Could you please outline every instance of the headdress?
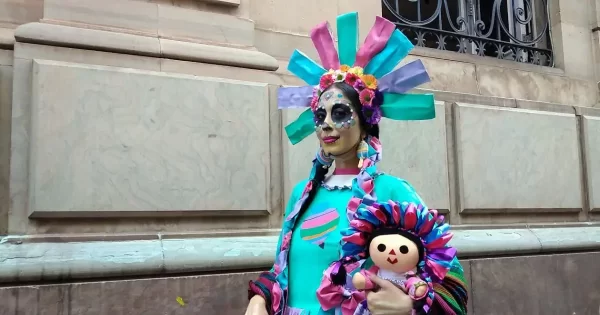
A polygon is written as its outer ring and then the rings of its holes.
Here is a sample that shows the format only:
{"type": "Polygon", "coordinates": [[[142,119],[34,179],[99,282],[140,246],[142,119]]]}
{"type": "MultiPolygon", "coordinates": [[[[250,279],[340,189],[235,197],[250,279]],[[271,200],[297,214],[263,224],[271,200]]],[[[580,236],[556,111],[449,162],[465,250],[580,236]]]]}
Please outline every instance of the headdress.
{"type": "Polygon", "coordinates": [[[295,121],[286,126],[286,132],[292,144],[298,143],[314,131],[314,110],[321,93],[335,82],[345,82],[354,88],[359,94],[366,122],[370,124],[378,124],[381,117],[397,120],[423,120],[435,118],[434,98],[432,94],[404,94],[410,90],[430,80],[422,62],[417,60],[395,69],[414,47],[408,38],[393,25],[395,24],[377,15],[374,25],[368,34],[362,46],[357,51],[358,37],[358,14],[354,12],[337,16],[338,47],[337,51],[328,22],[321,23],[312,30],[310,35],[321,61],[322,67],[297,49],[293,52],[287,69],[308,84],[308,86],[298,87],[281,87],[278,91],[278,108],[308,108],[295,121]]]}

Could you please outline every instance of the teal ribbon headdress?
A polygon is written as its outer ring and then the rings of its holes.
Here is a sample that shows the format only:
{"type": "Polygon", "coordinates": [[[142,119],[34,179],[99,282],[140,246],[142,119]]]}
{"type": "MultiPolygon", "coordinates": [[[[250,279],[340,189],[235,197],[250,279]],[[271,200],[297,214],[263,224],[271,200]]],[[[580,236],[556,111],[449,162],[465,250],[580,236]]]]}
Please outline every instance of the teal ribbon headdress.
{"type": "Polygon", "coordinates": [[[288,70],[306,82],[309,86],[295,87],[281,87],[278,91],[278,105],[279,109],[290,108],[308,108],[295,121],[286,126],[285,130],[292,144],[300,142],[314,131],[314,111],[320,94],[333,83],[343,81],[354,87],[359,94],[363,108],[368,108],[370,115],[367,119],[367,123],[376,124],[382,116],[394,120],[424,120],[436,118],[433,94],[404,94],[414,88],[431,80],[422,62],[417,60],[395,69],[401,60],[405,58],[414,47],[408,38],[396,28],[392,22],[378,16],[373,27],[368,34],[362,46],[357,51],[358,41],[358,13],[354,12],[337,16],[338,51],[328,23],[324,22],[316,26],[311,32],[311,38],[322,62],[322,66],[317,63],[298,50],[294,51],[289,62],[288,70]]]}

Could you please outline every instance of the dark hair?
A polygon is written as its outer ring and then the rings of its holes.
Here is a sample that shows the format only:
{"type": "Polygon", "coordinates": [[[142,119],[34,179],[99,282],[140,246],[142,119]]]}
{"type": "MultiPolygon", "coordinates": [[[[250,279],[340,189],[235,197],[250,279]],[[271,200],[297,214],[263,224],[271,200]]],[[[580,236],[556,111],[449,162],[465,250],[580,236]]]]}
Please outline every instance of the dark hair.
{"type": "MultiPolygon", "coordinates": [[[[351,86],[343,82],[336,82],[327,89],[325,91],[333,87],[340,89],[341,91],[350,101],[358,115],[361,128],[370,136],[378,138],[379,136],[379,127],[377,124],[371,125],[367,123],[363,114],[358,92],[351,86]]],[[[322,165],[317,165],[316,173],[312,180],[312,187],[306,199],[299,210],[298,219],[306,211],[314,199],[316,195],[318,188],[324,180],[328,172],[329,168],[322,165]]]]}
{"type": "Polygon", "coordinates": [[[422,261],[424,257],[424,248],[423,243],[418,236],[406,231],[396,228],[381,228],[376,230],[370,235],[366,245],[366,252],[367,256],[370,256],[369,250],[371,242],[378,236],[387,235],[400,235],[410,240],[415,243],[418,249],[419,261],[422,261]]]}
{"type": "MultiPolygon", "coordinates": [[[[369,249],[371,242],[378,236],[394,234],[400,235],[410,240],[415,243],[418,249],[419,261],[422,261],[424,258],[425,251],[422,240],[418,236],[406,231],[395,228],[384,228],[386,227],[377,229],[369,236],[368,240],[365,245],[366,249],[366,256],[369,257],[370,256],[369,249]]],[[[353,258],[345,261],[342,261],[340,267],[335,271],[330,274],[331,281],[335,285],[341,286],[346,285],[347,275],[346,264],[356,262],[353,258]]]]}
{"type": "Polygon", "coordinates": [[[362,107],[359,96],[358,92],[351,86],[346,83],[342,82],[337,82],[328,88],[329,89],[335,87],[341,90],[342,92],[350,101],[358,115],[361,128],[369,135],[378,138],[379,136],[379,127],[377,124],[373,125],[367,123],[362,111],[362,107]]]}

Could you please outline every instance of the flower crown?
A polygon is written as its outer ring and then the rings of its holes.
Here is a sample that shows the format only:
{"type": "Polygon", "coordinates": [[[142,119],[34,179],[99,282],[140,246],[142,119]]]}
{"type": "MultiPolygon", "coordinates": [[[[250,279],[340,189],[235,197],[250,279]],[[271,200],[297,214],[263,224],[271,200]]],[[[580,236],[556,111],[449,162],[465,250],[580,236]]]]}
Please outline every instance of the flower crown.
{"type": "Polygon", "coordinates": [[[294,51],[288,64],[288,70],[306,82],[309,86],[295,87],[282,87],[278,89],[278,105],[279,109],[294,108],[308,108],[293,122],[286,126],[285,130],[292,144],[296,144],[314,132],[314,112],[317,108],[318,100],[323,91],[336,82],[346,82],[358,92],[364,115],[369,124],[379,123],[381,117],[397,120],[420,120],[433,119],[435,115],[434,99],[432,94],[405,94],[412,89],[431,80],[422,62],[417,60],[397,68],[401,60],[415,47],[403,33],[396,29],[395,24],[377,15],[374,25],[368,34],[362,46],[357,51],[358,41],[358,14],[354,12],[337,16],[338,51],[328,23],[324,22],[316,26],[311,32],[311,38],[323,65],[321,66],[298,50],[294,51]]]}
{"type": "Polygon", "coordinates": [[[380,106],[383,100],[383,95],[378,89],[378,82],[374,75],[364,74],[364,69],[358,66],[350,67],[346,65],[342,65],[339,70],[330,70],[323,75],[319,81],[319,85],[315,87],[310,106],[313,113],[318,109],[318,102],[323,92],[333,85],[334,83],[343,82],[354,88],[358,94],[360,102],[362,106],[362,111],[367,123],[373,125],[379,123],[382,117],[380,106]]]}

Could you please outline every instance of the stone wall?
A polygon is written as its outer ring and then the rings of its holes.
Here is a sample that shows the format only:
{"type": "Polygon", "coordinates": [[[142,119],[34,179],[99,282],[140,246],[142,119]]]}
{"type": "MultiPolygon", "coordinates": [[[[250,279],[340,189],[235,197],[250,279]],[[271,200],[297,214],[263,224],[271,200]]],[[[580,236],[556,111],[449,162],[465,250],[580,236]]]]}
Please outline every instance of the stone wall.
{"type": "MultiPolygon", "coordinates": [[[[0,298],[0,314],[25,314],[35,306],[46,314],[157,314],[195,311],[210,315],[229,304],[231,313],[240,313],[244,303],[244,282],[272,263],[282,209],[294,184],[307,176],[316,147],[314,138],[292,147],[281,130],[300,112],[277,110],[276,87],[302,83],[285,71],[289,54],[297,47],[316,58],[306,33],[315,23],[352,10],[360,11],[362,38],[382,7],[355,0],[321,2],[242,0],[181,1],[0,0],[0,236],[0,280],[0,298]],[[140,292],[138,297],[125,301],[123,292],[140,292]],[[178,305],[176,296],[184,298],[185,306],[178,305]]],[[[472,310],[477,314],[593,314],[599,305],[600,293],[590,289],[587,295],[576,295],[575,285],[591,288],[597,280],[585,273],[600,245],[600,122],[598,103],[596,18],[596,1],[574,3],[554,0],[551,12],[557,67],[551,68],[419,48],[408,59],[422,58],[434,80],[415,93],[435,93],[438,117],[430,122],[382,122],[383,170],[411,181],[430,206],[444,211],[457,231],[453,244],[458,247],[471,281],[472,310]],[[560,304],[530,303],[539,300],[560,301],[567,287],[569,296],[560,304]]]]}
{"type": "MultiPolygon", "coordinates": [[[[0,288],[0,314],[95,315],[113,314],[117,315],[136,314],[243,314],[246,306],[246,283],[257,276],[256,272],[231,273],[196,276],[178,276],[161,278],[115,281],[86,282],[65,284],[53,284],[0,288]]],[[[469,313],[480,315],[562,314],[597,314],[600,310],[600,293],[597,284],[600,280],[599,273],[587,273],[583,270],[593,270],[600,255],[596,253],[581,254],[463,260],[463,264],[470,287],[469,313]],[[569,290],[583,287],[587,288],[583,294],[578,290],[569,290]]]]}

